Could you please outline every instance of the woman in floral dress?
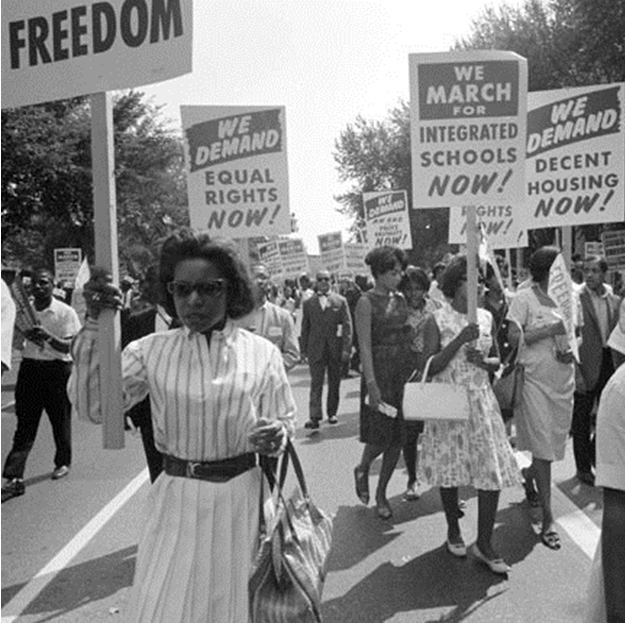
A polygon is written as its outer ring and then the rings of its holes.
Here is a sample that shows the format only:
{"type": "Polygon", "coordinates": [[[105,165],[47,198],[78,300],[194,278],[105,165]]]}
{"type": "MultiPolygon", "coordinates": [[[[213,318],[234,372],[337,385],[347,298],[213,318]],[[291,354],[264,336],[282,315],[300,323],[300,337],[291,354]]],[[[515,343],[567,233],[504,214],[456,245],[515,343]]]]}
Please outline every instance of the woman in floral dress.
{"type": "Polygon", "coordinates": [[[459,526],[458,487],[470,485],[478,490],[478,529],[477,542],[470,548],[473,556],[495,573],[506,574],[510,569],[493,548],[492,536],[501,488],[521,483],[519,471],[507,438],[499,407],[489,381],[489,372],[496,370],[500,365],[493,333],[492,315],[486,310],[478,309],[478,323],[469,325],[467,315],[467,265],[465,256],[458,256],[448,265],[442,281],[442,290],[450,303],[435,311],[435,348],[428,347],[427,356],[433,355],[430,371],[434,381],[465,385],[471,408],[468,422],[426,422],[423,438],[420,475],[425,483],[439,487],[448,527],[447,548],[454,556],[463,557],[468,553],[459,526]]]}

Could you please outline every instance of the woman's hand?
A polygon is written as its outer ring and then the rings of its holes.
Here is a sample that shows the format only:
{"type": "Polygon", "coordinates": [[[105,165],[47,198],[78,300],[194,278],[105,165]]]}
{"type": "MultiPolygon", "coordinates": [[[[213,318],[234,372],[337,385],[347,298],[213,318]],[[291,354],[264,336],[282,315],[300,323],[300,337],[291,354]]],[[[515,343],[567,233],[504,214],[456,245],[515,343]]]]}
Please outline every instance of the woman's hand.
{"type": "Polygon", "coordinates": [[[377,410],[378,407],[382,401],[381,392],[375,380],[367,384],[367,391],[369,398],[369,404],[372,408],[377,410]]]}
{"type": "Polygon", "coordinates": [[[481,350],[474,347],[467,347],[465,351],[466,355],[466,360],[470,363],[474,364],[478,367],[484,367],[484,354],[481,350]]]}
{"type": "Polygon", "coordinates": [[[262,418],[258,420],[254,430],[250,433],[248,438],[254,447],[256,452],[267,455],[273,455],[283,450],[286,445],[287,439],[287,434],[282,422],[262,418]]]}
{"type": "Polygon", "coordinates": [[[556,350],[556,360],[560,362],[565,364],[569,364],[573,363],[574,359],[574,353],[570,350],[566,351],[562,351],[556,350]]]}
{"type": "Polygon", "coordinates": [[[468,343],[477,340],[479,337],[479,325],[475,323],[472,323],[467,325],[461,330],[456,339],[462,344],[468,343]]]}
{"type": "Polygon", "coordinates": [[[121,290],[112,284],[105,284],[89,281],[85,286],[83,293],[87,309],[87,314],[90,318],[97,319],[103,309],[111,309],[116,310],[122,308],[122,295],[121,290]]]}

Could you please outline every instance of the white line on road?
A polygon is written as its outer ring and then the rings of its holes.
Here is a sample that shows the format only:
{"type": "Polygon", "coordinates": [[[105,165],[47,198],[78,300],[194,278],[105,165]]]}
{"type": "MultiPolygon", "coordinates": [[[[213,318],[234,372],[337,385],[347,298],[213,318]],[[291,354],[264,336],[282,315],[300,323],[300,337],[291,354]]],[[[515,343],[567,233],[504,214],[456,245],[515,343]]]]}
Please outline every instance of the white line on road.
{"type": "Polygon", "coordinates": [[[26,608],[89,542],[111,518],[138,490],[148,479],[148,471],[146,467],[142,472],[135,477],[131,482],[79,531],[73,539],[12,598],[2,609],[1,623],[11,623],[21,615],[26,608]]]}

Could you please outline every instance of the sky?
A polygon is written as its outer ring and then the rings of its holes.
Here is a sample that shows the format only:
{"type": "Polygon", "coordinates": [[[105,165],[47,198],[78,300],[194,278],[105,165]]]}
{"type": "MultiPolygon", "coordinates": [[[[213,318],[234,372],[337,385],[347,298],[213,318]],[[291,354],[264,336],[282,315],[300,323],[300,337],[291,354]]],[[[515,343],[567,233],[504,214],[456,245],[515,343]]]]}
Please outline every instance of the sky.
{"type": "Polygon", "coordinates": [[[218,105],[285,106],[290,205],[299,225],[298,236],[302,237],[310,254],[318,253],[317,235],[340,230],[346,232],[350,222],[335,210],[339,205],[334,197],[349,188],[349,184],[341,183],[333,156],[336,141],[342,131],[360,115],[367,119],[383,119],[399,101],[409,99],[408,55],[412,53],[448,51],[456,39],[469,34],[472,22],[487,6],[498,6],[502,1],[466,0],[237,0],[217,1],[195,0],[193,73],[173,80],[141,88],[155,103],[164,105],[163,115],[176,127],[180,127],[180,105],[218,105]]]}

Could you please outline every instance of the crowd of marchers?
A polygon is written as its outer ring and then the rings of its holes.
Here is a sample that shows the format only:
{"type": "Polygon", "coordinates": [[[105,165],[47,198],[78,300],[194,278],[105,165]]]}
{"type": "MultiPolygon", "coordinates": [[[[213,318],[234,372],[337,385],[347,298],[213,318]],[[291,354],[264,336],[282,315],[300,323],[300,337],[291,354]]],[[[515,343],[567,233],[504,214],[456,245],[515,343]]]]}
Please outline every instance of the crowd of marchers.
{"type": "Polygon", "coordinates": [[[533,252],[525,274],[510,280],[505,263],[478,262],[478,306],[476,320],[470,321],[467,258],[453,255],[431,268],[409,266],[404,250],[388,245],[371,250],[365,261],[371,274],[337,280],[326,270],[277,284],[264,264],[244,265],[233,245],[192,230],[181,230],[164,241],[158,262],[138,282],[127,277],[116,285],[107,270],[94,266],[83,290],[70,292],[56,286],[53,272],[43,265],[10,277],[19,280],[22,299],[2,281],[2,372],[17,361],[10,347],[20,350],[15,396],[16,427],[12,446],[3,466],[3,498],[24,495],[26,465],[44,409],[52,425],[55,447],[52,480],[69,476],[72,460],[71,415],[101,423],[98,342],[100,313],[107,308],[120,311],[123,403],[127,425],[140,431],[152,485],[147,501],[149,521],[142,532],[129,616],[131,621],[248,620],[247,584],[258,541],[258,500],[262,461],[275,462],[295,433],[295,406],[287,373],[298,365],[308,365],[310,376],[308,411],[303,426],[315,435],[322,435],[321,424],[339,425],[341,379],[360,376],[359,438],[364,448],[352,475],[357,499],[367,506],[372,496],[376,515],[385,522],[394,515],[386,491],[402,453],[408,475],[404,499],[417,501],[424,487],[437,487],[446,521],[446,555],[472,558],[497,575],[511,571],[492,539],[501,490],[522,484],[528,512],[540,518],[539,540],[552,551],[563,547],[551,504],[552,464],[563,459],[568,438],[572,435],[577,479],[585,486],[603,486],[604,509],[601,544],[598,548],[592,621],[625,619],[625,520],[625,308],[621,283],[608,284],[608,266],[603,256],[574,257],[570,267],[576,336],[572,337],[549,288],[550,270],[560,250],[545,246],[533,252]],[[406,383],[419,379],[464,387],[469,415],[464,421],[434,420],[413,405],[408,415],[404,398],[406,383]],[[515,408],[501,407],[492,386],[509,365],[522,364],[525,376],[515,408]],[[477,539],[469,546],[464,539],[460,487],[475,487],[478,501],[477,539]],[[370,492],[370,466],[381,456],[381,467],[373,497],[370,492]],[[528,452],[531,464],[520,471],[513,450],[528,452]]]}

